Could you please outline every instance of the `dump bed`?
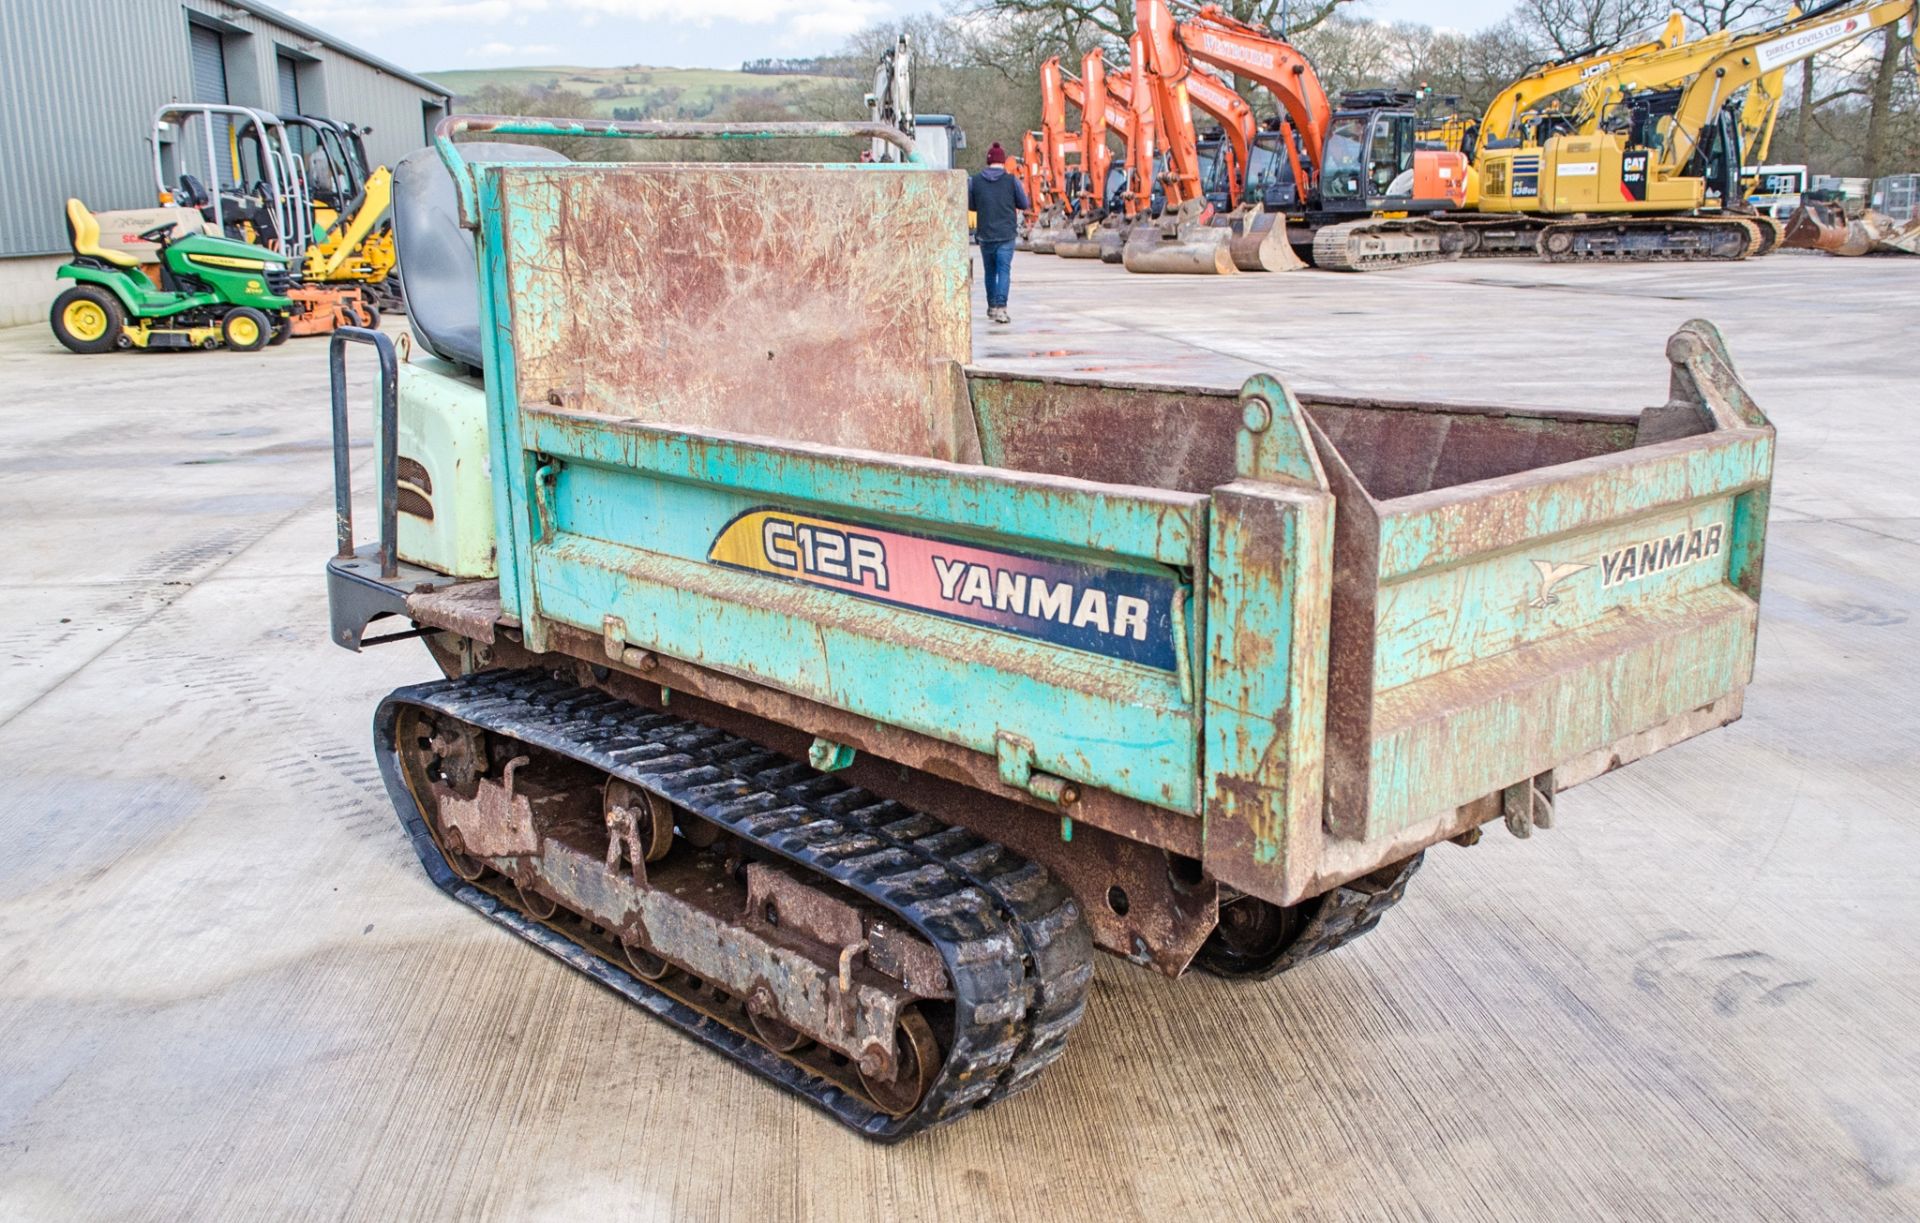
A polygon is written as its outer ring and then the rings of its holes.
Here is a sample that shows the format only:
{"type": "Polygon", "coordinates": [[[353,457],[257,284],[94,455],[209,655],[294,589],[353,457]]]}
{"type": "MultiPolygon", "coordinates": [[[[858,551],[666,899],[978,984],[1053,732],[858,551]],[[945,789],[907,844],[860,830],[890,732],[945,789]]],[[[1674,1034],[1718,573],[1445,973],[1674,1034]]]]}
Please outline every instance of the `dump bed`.
{"type": "Polygon", "coordinates": [[[1738,716],[1751,665],[1773,437],[1706,323],[1689,324],[1669,343],[1670,402],[1614,415],[1296,397],[1265,376],[1236,392],[1038,378],[970,369],[963,177],[916,167],[505,164],[474,168],[500,602],[532,650],[590,650],[607,665],[768,714],[817,736],[816,763],[864,751],[1025,802],[1037,820],[1083,821],[1199,858],[1213,877],[1276,902],[1289,903],[1501,814],[1520,832],[1549,816],[1555,790],[1738,716]]]}

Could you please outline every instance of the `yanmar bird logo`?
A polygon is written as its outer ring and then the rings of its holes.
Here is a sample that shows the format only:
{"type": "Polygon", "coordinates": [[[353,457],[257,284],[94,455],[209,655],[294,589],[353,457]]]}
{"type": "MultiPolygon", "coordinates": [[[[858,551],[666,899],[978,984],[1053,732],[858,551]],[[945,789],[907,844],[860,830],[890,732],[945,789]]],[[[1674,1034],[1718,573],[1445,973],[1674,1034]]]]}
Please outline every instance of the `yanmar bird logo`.
{"type": "Polygon", "coordinates": [[[1539,575],[1539,593],[1528,605],[1534,608],[1543,608],[1559,602],[1559,597],[1553,589],[1568,578],[1592,568],[1590,563],[1558,563],[1533,559],[1532,563],[1539,575]]]}

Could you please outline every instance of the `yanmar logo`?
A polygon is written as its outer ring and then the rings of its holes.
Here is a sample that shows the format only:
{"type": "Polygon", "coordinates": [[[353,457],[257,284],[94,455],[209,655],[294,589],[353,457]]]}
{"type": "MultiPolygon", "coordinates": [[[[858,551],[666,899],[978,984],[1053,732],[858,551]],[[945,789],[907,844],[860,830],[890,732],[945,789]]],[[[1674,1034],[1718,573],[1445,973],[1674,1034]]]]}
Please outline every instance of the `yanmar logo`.
{"type": "Polygon", "coordinates": [[[1531,561],[1538,578],[1538,591],[1527,605],[1538,610],[1561,602],[1560,586],[1571,578],[1597,568],[1603,589],[1610,589],[1652,577],[1722,555],[1726,530],[1723,524],[1715,523],[1703,527],[1686,529],[1604,552],[1591,562],[1581,561],[1562,562],[1536,559],[1531,561]]]}
{"type": "Polygon", "coordinates": [[[1716,522],[1708,527],[1689,530],[1622,548],[1602,555],[1599,561],[1603,587],[1609,588],[1632,581],[1643,579],[1719,555],[1725,528],[1716,522]]]}
{"type": "Polygon", "coordinates": [[[708,560],[724,567],[756,573],[1170,671],[1176,668],[1171,605],[1179,593],[1172,575],[1025,554],[988,545],[762,506],[735,515],[722,525],[708,547],[708,560]]]}

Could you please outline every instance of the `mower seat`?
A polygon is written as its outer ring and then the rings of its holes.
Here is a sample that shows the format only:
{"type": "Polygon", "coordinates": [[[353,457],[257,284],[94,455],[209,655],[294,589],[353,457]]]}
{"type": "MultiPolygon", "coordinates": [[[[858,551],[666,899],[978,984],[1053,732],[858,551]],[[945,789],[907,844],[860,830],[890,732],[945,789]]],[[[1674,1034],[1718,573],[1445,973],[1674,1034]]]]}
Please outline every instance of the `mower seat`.
{"type": "Polygon", "coordinates": [[[116,266],[130,268],[137,267],[140,262],[139,258],[125,252],[105,248],[100,245],[101,229],[98,221],[79,199],[70,197],[67,203],[67,226],[72,250],[76,256],[93,258],[116,266]]]}
{"type": "MultiPolygon", "coordinates": [[[[433,354],[478,372],[484,367],[480,339],[478,271],[472,235],[459,228],[457,198],[451,174],[437,151],[429,146],[402,158],[393,170],[391,203],[398,270],[406,299],[409,324],[418,341],[433,354]]],[[[569,158],[545,148],[509,143],[463,143],[459,149],[468,162],[567,162],[569,158]]]]}

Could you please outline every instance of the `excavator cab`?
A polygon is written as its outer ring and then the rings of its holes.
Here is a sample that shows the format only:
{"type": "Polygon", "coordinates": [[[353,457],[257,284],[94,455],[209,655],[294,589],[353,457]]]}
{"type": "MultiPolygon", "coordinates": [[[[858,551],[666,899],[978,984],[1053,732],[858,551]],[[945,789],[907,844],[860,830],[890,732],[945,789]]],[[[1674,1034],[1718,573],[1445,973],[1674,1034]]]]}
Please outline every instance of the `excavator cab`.
{"type": "Polygon", "coordinates": [[[1414,201],[1416,130],[1410,95],[1368,90],[1361,94],[1348,94],[1330,122],[1323,157],[1321,192],[1323,207],[1329,212],[1373,212],[1405,208],[1414,201]]]}
{"type": "Polygon", "coordinates": [[[1273,126],[1258,133],[1249,152],[1249,164],[1243,198],[1260,202],[1268,211],[1289,212],[1301,207],[1301,197],[1284,143],[1290,134],[1273,126]]]}
{"type": "MultiPolygon", "coordinates": [[[[1717,198],[1723,208],[1736,207],[1744,197],[1740,173],[1743,159],[1739,106],[1729,101],[1702,130],[1686,161],[1682,176],[1702,180],[1707,196],[1717,198]]],[[[1674,141],[1686,141],[1687,135],[1676,128],[1674,120],[1685,90],[1677,88],[1629,94],[1603,122],[1603,129],[1622,132],[1629,148],[1640,147],[1659,155],[1674,141]]]]}

